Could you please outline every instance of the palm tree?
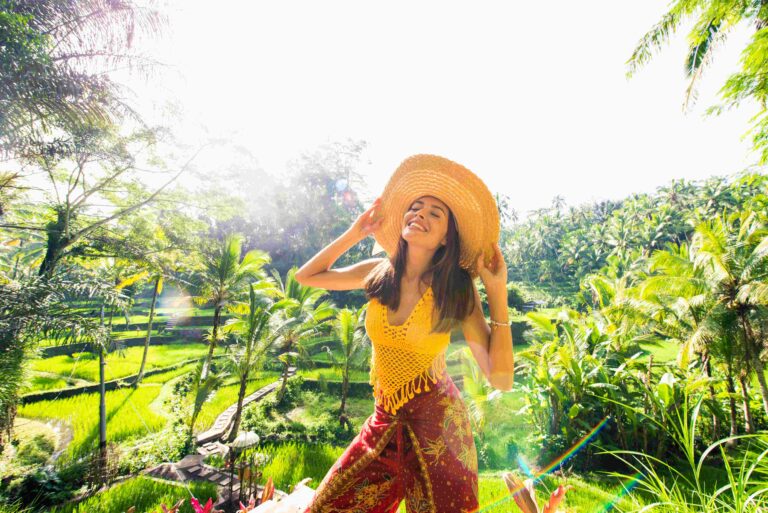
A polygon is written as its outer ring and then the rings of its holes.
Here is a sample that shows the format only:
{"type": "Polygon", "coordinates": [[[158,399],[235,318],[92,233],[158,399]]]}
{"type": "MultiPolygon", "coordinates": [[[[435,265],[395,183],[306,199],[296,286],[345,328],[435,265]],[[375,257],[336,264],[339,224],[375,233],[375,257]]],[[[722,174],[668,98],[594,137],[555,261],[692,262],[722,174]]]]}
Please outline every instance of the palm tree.
{"type": "Polygon", "coordinates": [[[339,411],[339,422],[342,427],[346,426],[351,429],[351,424],[346,415],[346,403],[349,391],[349,380],[350,369],[364,352],[367,345],[367,338],[365,330],[363,312],[365,305],[356,310],[345,308],[338,310],[334,319],[331,324],[332,328],[332,337],[342,345],[342,360],[341,364],[342,376],[342,390],[341,403],[339,411]]]}
{"type": "Polygon", "coordinates": [[[767,143],[768,123],[766,104],[768,97],[768,87],[764,79],[765,71],[765,29],[768,24],[768,14],[763,1],[711,0],[674,0],[659,22],[641,38],[628,62],[628,76],[632,76],[638,69],[651,60],[655,52],[689,19],[695,20],[687,37],[689,47],[685,62],[685,72],[689,82],[685,92],[683,107],[687,108],[695,102],[697,95],[696,88],[706,67],[711,64],[715,49],[724,42],[733,28],[748,22],[753,24],[755,32],[742,52],[741,68],[730,76],[719,92],[725,101],[723,105],[711,108],[710,112],[719,113],[725,109],[739,105],[743,100],[753,99],[762,108],[753,119],[753,146],[761,151],[762,164],[768,157],[768,147],[767,143]]]}
{"type": "Polygon", "coordinates": [[[756,212],[746,211],[724,216],[699,224],[694,233],[691,250],[696,266],[702,270],[710,287],[710,294],[714,301],[713,314],[723,318],[732,318],[737,322],[733,327],[743,342],[742,348],[744,361],[756,375],[759,384],[764,410],[768,415],[768,391],[761,354],[764,347],[763,341],[755,332],[754,326],[763,324],[768,318],[768,238],[768,229],[756,212]]]}
{"type": "Polygon", "coordinates": [[[326,294],[325,290],[302,285],[294,277],[297,269],[294,265],[287,273],[285,283],[281,279],[280,274],[273,270],[273,275],[278,288],[278,298],[289,301],[281,313],[290,322],[280,334],[278,341],[281,353],[279,358],[283,365],[283,370],[280,389],[277,395],[278,401],[282,401],[285,392],[289,368],[302,354],[306,355],[306,345],[316,340],[325,327],[325,323],[334,317],[335,309],[330,301],[321,301],[326,294]]]}
{"type": "Polygon", "coordinates": [[[226,331],[235,335],[237,342],[237,348],[231,354],[233,366],[239,378],[240,385],[234,421],[229,437],[230,441],[234,440],[239,429],[247,383],[252,370],[261,366],[267,352],[275,342],[286,322],[274,322],[280,318],[276,315],[290,303],[286,300],[274,301],[274,285],[265,280],[258,283],[252,283],[249,288],[249,302],[236,305],[231,308],[236,317],[225,325],[226,331]]]}
{"type": "MultiPolygon", "coordinates": [[[[179,251],[164,251],[143,256],[139,259],[141,260],[145,269],[145,275],[152,285],[152,295],[141,363],[138,375],[133,385],[134,387],[138,385],[143,378],[148,355],[156,308],[157,299],[162,293],[164,285],[166,281],[176,281],[178,274],[174,272],[174,269],[183,258],[179,251]]],[[[165,235],[160,231],[155,237],[159,236],[165,240],[165,235]]]]}
{"type": "Polygon", "coordinates": [[[652,58],[654,51],[661,47],[686,19],[696,17],[696,22],[688,35],[689,47],[685,65],[685,72],[689,82],[685,96],[685,106],[696,100],[696,86],[704,70],[711,62],[714,49],[726,39],[728,31],[746,19],[754,19],[757,31],[765,25],[765,13],[761,12],[762,2],[750,2],[702,0],[675,0],[659,22],[642,37],[628,62],[629,68],[628,75],[632,75],[652,58]]]}
{"type": "Polygon", "coordinates": [[[94,276],[104,282],[106,286],[100,294],[92,296],[99,311],[99,327],[93,339],[93,346],[99,357],[99,431],[98,462],[99,476],[102,482],[106,482],[107,446],[106,429],[107,429],[105,372],[107,363],[107,354],[116,348],[112,334],[112,319],[116,309],[127,310],[126,296],[122,294],[122,290],[140,278],[134,275],[124,278],[120,277],[125,270],[125,265],[112,258],[106,258],[93,263],[91,270],[94,276]],[[105,322],[105,312],[108,308],[110,313],[109,322],[105,322]]]}
{"type": "Polygon", "coordinates": [[[474,432],[478,434],[480,438],[484,443],[486,432],[486,424],[490,416],[491,410],[502,396],[502,392],[493,388],[484,376],[469,347],[464,347],[453,352],[450,357],[450,361],[460,361],[462,370],[461,379],[461,396],[468,408],[470,422],[474,432]]]}
{"type": "MultiPolygon", "coordinates": [[[[649,326],[653,337],[679,343],[679,350],[677,360],[680,368],[685,369],[693,356],[697,354],[707,379],[713,380],[712,357],[724,363],[728,388],[732,389],[735,369],[734,358],[738,351],[738,342],[733,341],[731,323],[712,309],[713,301],[706,278],[701,268],[696,267],[688,245],[667,243],[666,249],[654,252],[649,260],[649,271],[653,274],[643,279],[631,293],[627,301],[616,307],[626,313],[632,313],[637,322],[649,326]]],[[[710,398],[709,402],[712,413],[713,437],[717,440],[719,431],[720,406],[714,386],[711,380],[709,386],[710,398]]],[[[729,394],[731,434],[736,435],[737,425],[734,393],[729,394]]]]}
{"type": "Polygon", "coordinates": [[[139,372],[133,384],[134,387],[138,386],[143,378],[147,359],[154,319],[156,303],[158,296],[162,293],[163,287],[164,277],[162,272],[157,272],[152,275],[149,278],[153,285],[152,289],[153,291],[151,301],[142,357],[139,372]]]}
{"type": "Polygon", "coordinates": [[[263,251],[255,250],[250,251],[241,258],[243,239],[241,235],[228,235],[211,249],[203,254],[202,269],[196,273],[193,279],[197,293],[194,298],[195,302],[199,304],[213,303],[214,308],[214,315],[208,353],[203,370],[200,376],[204,379],[207,374],[219,336],[218,332],[221,322],[221,316],[223,309],[236,300],[248,283],[255,280],[264,279],[263,266],[270,261],[269,255],[263,251]]]}
{"type": "Polygon", "coordinates": [[[188,428],[188,444],[193,447],[194,428],[198,417],[204,404],[221,385],[225,376],[225,373],[206,372],[206,364],[203,362],[199,362],[194,372],[195,379],[192,380],[192,388],[189,395],[192,403],[192,410],[189,421],[188,428]]]}

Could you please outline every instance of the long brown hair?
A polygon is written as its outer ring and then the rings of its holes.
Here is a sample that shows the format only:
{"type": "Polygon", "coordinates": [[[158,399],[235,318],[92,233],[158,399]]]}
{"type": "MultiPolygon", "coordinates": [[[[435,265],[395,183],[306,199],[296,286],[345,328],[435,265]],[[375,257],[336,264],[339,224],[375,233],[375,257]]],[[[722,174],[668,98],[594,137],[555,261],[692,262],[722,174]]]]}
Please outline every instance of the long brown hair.
{"type": "MultiPolygon", "coordinates": [[[[459,266],[460,244],[458,232],[453,215],[449,208],[446,243],[435,251],[430,266],[419,279],[432,272],[432,288],[436,307],[439,311],[438,322],[432,328],[432,332],[448,332],[459,325],[460,321],[466,318],[474,309],[474,296],[471,277],[468,272],[459,266]]],[[[408,244],[401,234],[394,258],[387,258],[374,268],[366,278],[364,286],[365,294],[369,300],[375,298],[384,305],[396,311],[400,302],[401,279],[404,273],[407,259],[408,244]]]]}

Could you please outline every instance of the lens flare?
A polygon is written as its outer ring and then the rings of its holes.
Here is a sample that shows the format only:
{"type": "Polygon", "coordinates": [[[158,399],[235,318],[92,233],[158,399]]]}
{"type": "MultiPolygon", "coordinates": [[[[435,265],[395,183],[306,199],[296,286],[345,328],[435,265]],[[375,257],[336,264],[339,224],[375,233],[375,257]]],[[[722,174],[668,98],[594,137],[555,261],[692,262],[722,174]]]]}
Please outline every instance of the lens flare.
{"type": "MultiPolygon", "coordinates": [[[[549,473],[562,464],[582,448],[586,446],[608,422],[609,418],[607,415],[603,420],[578,441],[567,451],[539,471],[534,474],[522,458],[518,456],[518,463],[523,471],[535,482],[541,480],[543,476],[549,473]]],[[[506,496],[491,503],[484,505],[480,505],[474,513],[480,513],[494,507],[513,499],[513,495],[520,490],[513,490],[506,496]]],[[[637,474],[628,484],[624,486],[623,491],[609,503],[605,505],[601,512],[605,512],[612,508],[613,504],[632,489],[636,484],[638,477],[637,474]]]]}

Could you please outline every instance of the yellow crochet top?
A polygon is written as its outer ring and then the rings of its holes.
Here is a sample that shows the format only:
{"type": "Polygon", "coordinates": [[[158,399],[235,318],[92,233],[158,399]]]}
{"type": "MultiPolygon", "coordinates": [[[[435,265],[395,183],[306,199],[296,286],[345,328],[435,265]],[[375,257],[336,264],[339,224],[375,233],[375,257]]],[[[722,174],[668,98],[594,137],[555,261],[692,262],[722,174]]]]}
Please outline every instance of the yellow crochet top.
{"type": "Polygon", "coordinates": [[[389,324],[387,318],[387,307],[374,298],[369,301],[365,323],[367,333],[372,343],[373,352],[371,362],[370,383],[374,388],[373,393],[376,403],[392,414],[422,390],[429,391],[429,381],[436,383],[444,374],[446,368],[445,351],[450,342],[450,333],[429,333],[432,321],[433,299],[432,289],[430,285],[417,303],[407,320],[401,325],[394,326],[389,324]]]}

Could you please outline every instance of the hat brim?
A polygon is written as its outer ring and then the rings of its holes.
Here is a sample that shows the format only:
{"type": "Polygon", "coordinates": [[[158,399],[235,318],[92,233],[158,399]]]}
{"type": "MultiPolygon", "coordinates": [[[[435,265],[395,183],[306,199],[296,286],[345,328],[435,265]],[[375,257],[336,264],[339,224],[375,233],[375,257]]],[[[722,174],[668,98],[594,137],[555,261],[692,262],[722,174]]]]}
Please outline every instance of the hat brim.
{"type": "Polygon", "coordinates": [[[424,196],[433,196],[444,202],[451,210],[458,228],[460,243],[460,266],[468,270],[474,278],[477,274],[476,266],[479,255],[483,254],[486,264],[490,261],[499,238],[500,228],[498,209],[495,199],[483,181],[467,168],[446,158],[434,155],[415,155],[403,161],[390,178],[381,196],[381,206],[382,224],[374,235],[377,245],[393,257],[402,233],[404,215],[415,199],[424,196]]]}

